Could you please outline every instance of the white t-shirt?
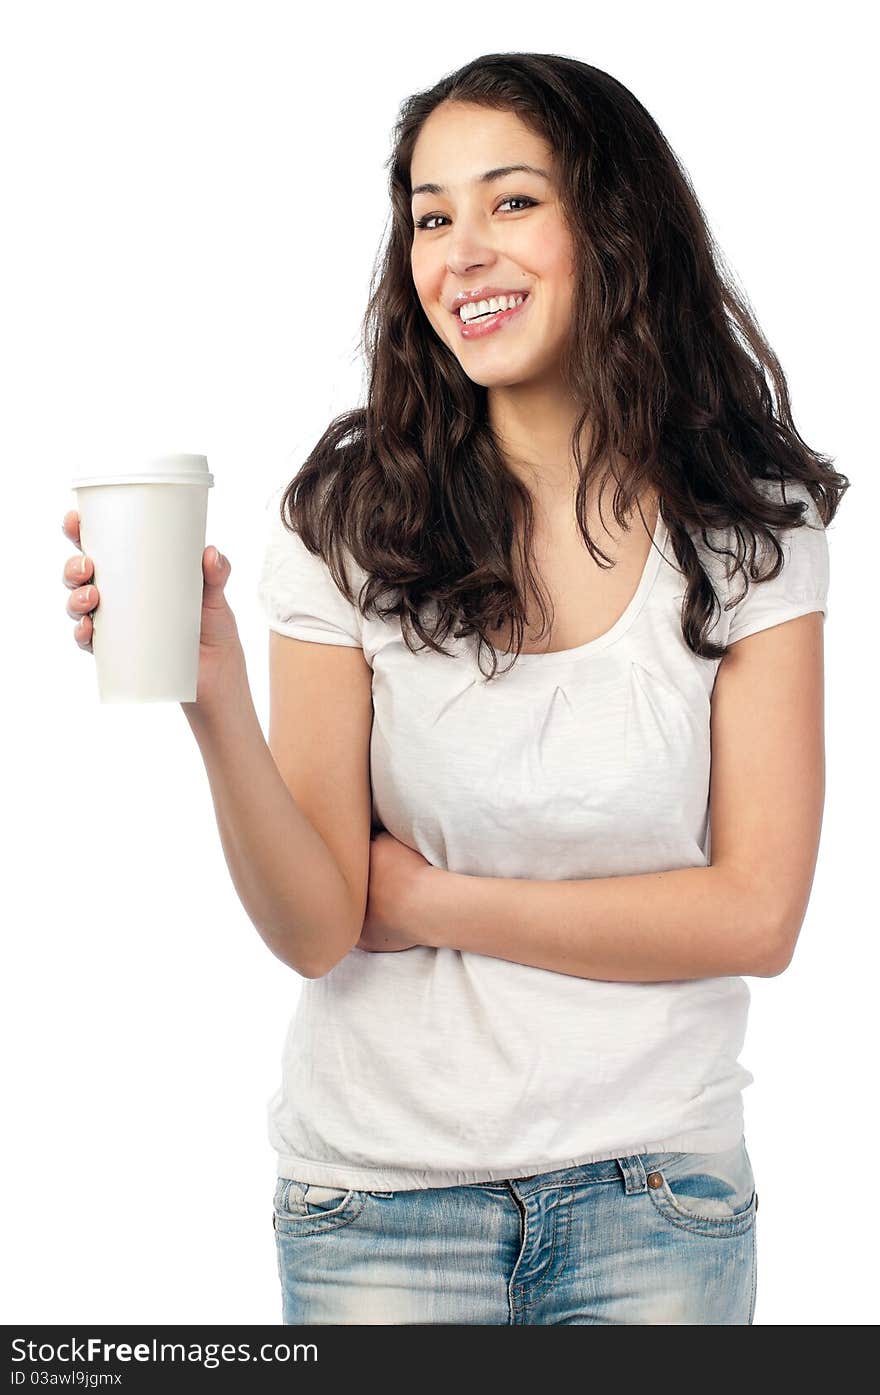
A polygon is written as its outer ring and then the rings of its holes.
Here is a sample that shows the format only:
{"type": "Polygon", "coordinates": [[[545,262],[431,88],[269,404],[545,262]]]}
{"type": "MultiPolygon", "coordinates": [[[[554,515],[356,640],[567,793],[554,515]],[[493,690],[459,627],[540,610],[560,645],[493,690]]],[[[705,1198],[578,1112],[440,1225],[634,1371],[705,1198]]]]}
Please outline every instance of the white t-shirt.
{"type": "MultiPolygon", "coordinates": [[[[465,951],[419,947],[395,954],[353,950],[324,977],[304,980],[284,1047],[282,1084],[269,1103],[269,1132],[281,1175],[324,1186],[390,1190],[447,1186],[526,1175],[647,1151],[717,1151],[733,1145],[743,1133],[742,1091],[754,1078],[739,1062],[751,993],[740,976],[664,982],[607,982],[567,975],[465,951]]],[[[370,754],[374,820],[437,866],[468,875],[549,880],[599,878],[709,865],[710,699],[719,662],[696,658],[681,636],[680,613],[685,587],[661,517],[638,589],[620,619],[603,636],[565,652],[521,655],[511,671],[487,682],[478,669],[476,638],[445,641],[455,656],[408,650],[398,622],[363,618],[337,588],[328,569],[278,519],[279,492],[268,507],[268,541],[257,596],[272,629],[303,640],[361,647],[372,669],[373,719],[370,754]]],[[[786,561],[776,580],[751,584],[745,600],[719,617],[711,634],[723,644],[814,610],[827,614],[829,547],[819,514],[805,487],[789,483],[786,497],[807,501],[810,525],[781,534],[786,561]]],[[[692,536],[722,604],[743,588],[694,532],[692,536]]],[[[365,574],[350,561],[349,576],[358,587],[365,574]]]]}

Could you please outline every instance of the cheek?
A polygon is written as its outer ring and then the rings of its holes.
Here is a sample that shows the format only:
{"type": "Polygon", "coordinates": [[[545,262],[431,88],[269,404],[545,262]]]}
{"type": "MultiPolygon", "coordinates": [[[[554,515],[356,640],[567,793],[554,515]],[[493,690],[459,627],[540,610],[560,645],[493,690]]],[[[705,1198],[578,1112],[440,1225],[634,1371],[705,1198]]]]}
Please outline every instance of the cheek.
{"type": "Polygon", "coordinates": [[[413,256],[411,260],[411,266],[413,286],[424,313],[431,319],[436,318],[438,311],[438,302],[442,294],[443,284],[442,267],[439,272],[435,266],[426,264],[424,259],[413,256]]]}
{"type": "Polygon", "coordinates": [[[567,244],[560,241],[556,248],[547,248],[547,268],[546,272],[547,284],[551,292],[553,317],[561,327],[567,329],[573,313],[576,289],[576,270],[573,264],[571,247],[567,244]]]}
{"type": "Polygon", "coordinates": [[[574,289],[576,271],[574,259],[574,250],[569,238],[560,235],[555,238],[549,238],[543,243],[542,259],[545,277],[565,297],[570,297],[574,289]]]}
{"type": "Polygon", "coordinates": [[[576,269],[574,263],[574,251],[570,238],[558,228],[545,226],[529,248],[523,248],[521,252],[523,263],[541,284],[542,298],[553,320],[567,320],[573,306],[576,284],[576,269]]]}
{"type": "Polygon", "coordinates": [[[438,279],[438,274],[442,273],[442,259],[438,260],[436,256],[432,257],[429,249],[419,248],[419,244],[414,244],[410,254],[410,264],[413,281],[422,296],[427,294],[438,279]]]}

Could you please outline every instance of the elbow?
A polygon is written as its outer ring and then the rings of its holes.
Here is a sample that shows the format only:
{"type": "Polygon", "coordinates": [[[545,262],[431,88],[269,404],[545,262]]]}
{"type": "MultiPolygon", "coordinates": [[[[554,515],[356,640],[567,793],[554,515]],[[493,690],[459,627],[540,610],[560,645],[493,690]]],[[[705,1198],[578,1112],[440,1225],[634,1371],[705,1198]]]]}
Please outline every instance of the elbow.
{"type": "Polygon", "coordinates": [[[304,968],[297,970],[303,978],[318,979],[323,977],[330,973],[351,951],[347,950],[331,962],[324,961],[320,966],[308,969],[304,968]]]}
{"type": "Polygon", "coordinates": [[[340,960],[337,959],[331,962],[325,959],[317,963],[313,962],[308,964],[304,963],[297,966],[296,971],[301,977],[309,979],[318,979],[323,977],[331,971],[340,960]]]}
{"type": "Polygon", "coordinates": [[[779,976],[791,965],[800,929],[800,924],[794,926],[789,918],[779,918],[766,927],[759,944],[751,955],[753,967],[749,971],[752,976],[768,978],[779,976]]]}
{"type": "Polygon", "coordinates": [[[306,979],[318,979],[324,977],[349,953],[356,942],[356,938],[352,943],[341,946],[335,957],[329,957],[325,953],[319,958],[307,959],[287,942],[281,945],[266,940],[270,948],[277,958],[300,977],[306,979]]]}
{"type": "Polygon", "coordinates": [[[781,975],[791,964],[805,909],[803,905],[795,907],[787,888],[781,885],[778,878],[765,877],[762,881],[752,866],[745,874],[739,869],[734,878],[735,923],[740,929],[737,946],[737,956],[740,962],[739,974],[743,976],[769,978],[781,975]]]}
{"type": "Polygon", "coordinates": [[[297,971],[299,973],[300,977],[313,980],[323,977],[328,970],[323,969],[313,971],[302,968],[297,971]]]}
{"type": "Polygon", "coordinates": [[[362,935],[367,904],[367,883],[355,894],[349,886],[349,896],[342,910],[337,909],[332,919],[330,928],[321,936],[321,952],[317,961],[299,971],[303,977],[316,979],[326,976],[356,948],[362,935]]]}
{"type": "Polygon", "coordinates": [[[329,913],[328,918],[312,936],[312,954],[297,956],[302,960],[295,965],[296,972],[303,978],[318,979],[327,975],[357,946],[362,934],[366,909],[366,889],[355,905],[349,900],[329,913]]]}
{"type": "Polygon", "coordinates": [[[362,921],[358,926],[357,930],[346,936],[343,942],[335,946],[327,946],[331,950],[335,948],[335,953],[325,954],[319,961],[297,967],[297,972],[303,977],[313,979],[322,978],[328,974],[345,958],[349,955],[356,946],[361,934],[362,926],[362,921]]]}
{"type": "Polygon", "coordinates": [[[280,945],[263,936],[264,940],[273,954],[287,969],[291,970],[301,978],[316,978],[321,976],[321,971],[314,970],[311,966],[306,965],[294,951],[287,945],[280,945]]]}
{"type": "Polygon", "coordinates": [[[324,962],[319,965],[302,963],[299,963],[294,966],[295,970],[300,977],[307,979],[317,979],[325,976],[335,965],[324,962]]]}

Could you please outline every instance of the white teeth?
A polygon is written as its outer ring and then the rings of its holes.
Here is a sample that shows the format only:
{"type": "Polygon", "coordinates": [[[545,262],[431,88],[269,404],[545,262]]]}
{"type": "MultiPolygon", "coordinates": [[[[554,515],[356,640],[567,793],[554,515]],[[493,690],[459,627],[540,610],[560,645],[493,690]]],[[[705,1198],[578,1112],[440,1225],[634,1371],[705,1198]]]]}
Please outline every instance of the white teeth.
{"type": "Polygon", "coordinates": [[[521,294],[514,296],[502,296],[478,302],[471,302],[463,304],[459,309],[459,315],[463,322],[467,322],[483,314],[493,313],[510,308],[523,302],[525,296],[521,294]]]}

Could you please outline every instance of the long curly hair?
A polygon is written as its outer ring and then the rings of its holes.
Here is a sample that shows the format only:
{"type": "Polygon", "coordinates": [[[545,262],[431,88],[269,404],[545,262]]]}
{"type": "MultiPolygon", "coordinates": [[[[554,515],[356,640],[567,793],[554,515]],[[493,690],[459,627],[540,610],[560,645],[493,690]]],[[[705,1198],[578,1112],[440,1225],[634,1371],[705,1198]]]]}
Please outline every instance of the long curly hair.
{"type": "Polygon", "coordinates": [[[648,111],[611,75],[568,56],[502,52],[479,57],[401,104],[389,163],[392,231],[374,266],[361,340],[368,369],[367,404],[335,417],[283,494],[281,520],[326,562],[336,583],[364,615],[398,616],[406,646],[444,651],[444,640],[476,634],[494,677],[498,658],[486,632],[508,625],[513,663],[521,651],[528,610],[515,580],[515,523],[524,524],[518,565],[546,623],[544,596],[530,563],[533,522],[531,493],[508,468],[488,420],[487,389],[473,382],[423,314],[412,278],[411,158],[422,124],[440,103],[460,102],[512,112],[550,145],[556,159],[561,204],[574,241],[576,272],[572,324],[560,371],[581,410],[570,444],[579,479],[575,505],[578,526],[594,561],[613,565],[591,539],[586,522],[587,488],[601,466],[617,480],[612,509],[619,526],[646,490],[655,490],[685,584],[681,621],[684,640],[699,657],[719,660],[728,650],[707,638],[720,604],[688,529],[699,532],[706,547],[731,559],[746,585],[777,576],[784,559],[775,531],[803,525],[806,501],[785,501],[784,481],[802,482],[828,526],[850,481],[802,440],[793,422],[784,372],[722,259],[687,174],[648,111]],[[346,570],[345,549],[367,575],[356,598],[346,570]],[[776,557],[763,576],[755,568],[759,536],[776,557]],[[735,552],[706,536],[715,529],[732,530],[735,552]],[[782,502],[775,502],[761,481],[782,481],[782,502]],[[590,423],[586,460],[581,451],[582,429],[590,423]]]}

